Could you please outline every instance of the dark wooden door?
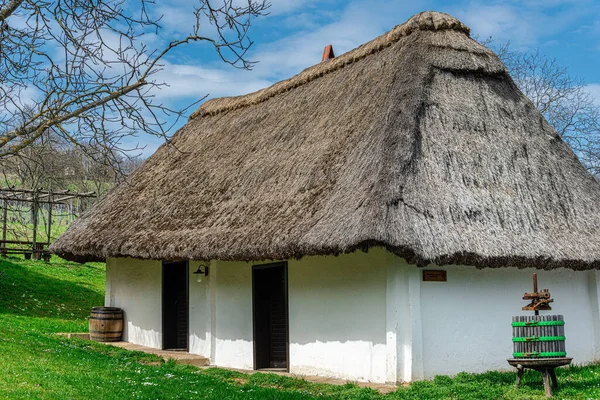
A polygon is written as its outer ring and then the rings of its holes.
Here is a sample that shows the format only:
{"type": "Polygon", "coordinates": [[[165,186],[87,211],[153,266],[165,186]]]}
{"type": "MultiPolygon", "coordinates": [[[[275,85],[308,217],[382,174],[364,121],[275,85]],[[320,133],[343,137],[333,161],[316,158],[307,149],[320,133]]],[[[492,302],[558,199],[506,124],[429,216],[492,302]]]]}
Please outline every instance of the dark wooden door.
{"type": "Polygon", "coordinates": [[[288,344],[289,340],[288,305],[287,264],[282,263],[253,266],[253,315],[254,357],[255,369],[263,369],[268,368],[289,369],[289,349],[288,344]]]}
{"type": "Polygon", "coordinates": [[[189,312],[188,297],[188,285],[189,269],[187,261],[175,262],[164,262],[163,263],[162,309],[163,349],[173,349],[188,350],[188,345],[189,312]]]}

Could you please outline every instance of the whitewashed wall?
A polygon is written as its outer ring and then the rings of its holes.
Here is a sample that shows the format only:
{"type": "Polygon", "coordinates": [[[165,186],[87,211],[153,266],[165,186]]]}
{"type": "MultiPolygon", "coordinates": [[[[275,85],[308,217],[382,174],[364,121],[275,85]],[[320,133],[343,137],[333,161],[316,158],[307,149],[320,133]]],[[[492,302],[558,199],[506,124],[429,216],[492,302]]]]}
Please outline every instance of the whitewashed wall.
{"type": "Polygon", "coordinates": [[[532,272],[538,272],[539,288],[548,288],[555,300],[550,311],[542,311],[541,314],[564,314],[565,322],[566,351],[578,364],[600,359],[600,339],[598,303],[598,271],[577,272],[565,269],[550,271],[537,271],[530,269],[503,268],[478,270],[474,267],[450,266],[441,269],[447,270],[448,282],[421,282],[422,341],[424,378],[430,378],[438,374],[455,374],[461,371],[474,372],[510,369],[506,361],[512,354],[512,335],[511,320],[513,315],[533,315],[533,312],[521,311],[521,307],[527,304],[522,298],[524,292],[532,292],[532,272]]]}
{"type": "Polygon", "coordinates": [[[358,252],[349,255],[314,257],[288,261],[290,340],[290,372],[299,374],[332,376],[352,380],[382,382],[386,381],[386,280],[387,266],[393,260],[390,254],[381,249],[376,249],[368,253],[358,252]]]}
{"type": "Polygon", "coordinates": [[[211,354],[211,309],[210,294],[207,277],[203,277],[203,282],[198,283],[194,274],[198,267],[199,263],[191,260],[189,268],[189,352],[195,354],[203,355],[210,358],[211,354]]]}
{"type": "MultiPolygon", "coordinates": [[[[393,258],[381,249],[368,253],[359,253],[334,257],[308,257],[299,261],[293,260],[288,262],[289,319],[290,323],[290,371],[294,373],[340,377],[355,380],[385,381],[386,364],[385,307],[386,264],[393,258]]],[[[198,289],[207,291],[213,299],[213,318],[207,326],[211,330],[204,337],[214,337],[212,349],[197,353],[207,355],[210,351],[214,365],[247,369],[253,369],[252,306],[252,266],[264,264],[270,261],[251,263],[221,261],[212,264],[207,282],[191,282],[190,294],[198,289]]],[[[193,326],[202,325],[194,321],[193,326]]],[[[203,336],[196,331],[195,336],[203,336]]]]}
{"type": "Polygon", "coordinates": [[[106,265],[106,290],[105,305],[123,308],[125,321],[124,325],[123,340],[153,348],[162,348],[162,338],[161,334],[162,324],[161,314],[162,304],[162,265],[160,261],[151,261],[132,259],[116,259],[108,258],[106,265]]]}
{"type": "MultiPolygon", "coordinates": [[[[530,291],[532,270],[509,268],[479,270],[466,266],[429,267],[425,269],[445,269],[448,275],[448,282],[422,282],[422,270],[382,249],[373,249],[367,253],[357,252],[348,255],[306,258],[288,261],[290,342],[290,371],[299,374],[321,375],[353,380],[380,382],[397,382],[431,378],[436,375],[510,368],[505,360],[512,355],[511,316],[525,314],[520,309],[525,303],[521,298],[525,291],[530,291]]],[[[210,263],[210,276],[198,284],[193,273],[199,263],[190,262],[190,352],[207,356],[216,366],[253,369],[252,308],[252,266],[267,263],[219,262],[210,263]]],[[[110,258],[107,262],[107,281],[106,304],[123,308],[126,320],[124,338],[134,343],[156,348],[161,348],[161,262],[110,258]]],[[[600,359],[600,271],[577,272],[562,269],[554,271],[538,271],[541,289],[548,286],[555,300],[551,314],[564,314],[566,322],[567,352],[578,364],[600,359]]]]}
{"type": "Polygon", "coordinates": [[[212,265],[210,280],[208,283],[212,296],[214,319],[212,335],[214,339],[212,345],[212,360],[215,365],[236,368],[253,369],[252,308],[252,275],[251,264],[236,262],[219,262],[212,265]]]}

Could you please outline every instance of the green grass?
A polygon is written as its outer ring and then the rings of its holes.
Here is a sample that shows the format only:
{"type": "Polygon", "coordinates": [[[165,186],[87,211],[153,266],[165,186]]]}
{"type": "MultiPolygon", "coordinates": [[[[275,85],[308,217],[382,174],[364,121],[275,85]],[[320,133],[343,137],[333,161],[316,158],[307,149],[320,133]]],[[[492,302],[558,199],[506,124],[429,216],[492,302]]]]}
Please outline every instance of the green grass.
{"type": "MultiPolygon", "coordinates": [[[[260,373],[251,375],[215,368],[201,370],[193,367],[162,362],[158,357],[137,352],[132,352],[78,339],[67,339],[53,333],[60,332],[86,332],[90,307],[103,304],[105,271],[103,264],[72,264],[56,258],[48,263],[9,258],[0,260],[0,399],[266,399],[385,399],[544,399],[541,377],[538,373],[527,372],[518,391],[513,388],[515,373],[460,374],[453,378],[439,376],[431,381],[416,382],[395,392],[384,396],[371,389],[360,388],[352,383],[340,386],[310,383],[304,380],[260,373]]],[[[561,369],[556,372],[562,389],[555,391],[556,399],[600,399],[600,364],[561,369]]]]}

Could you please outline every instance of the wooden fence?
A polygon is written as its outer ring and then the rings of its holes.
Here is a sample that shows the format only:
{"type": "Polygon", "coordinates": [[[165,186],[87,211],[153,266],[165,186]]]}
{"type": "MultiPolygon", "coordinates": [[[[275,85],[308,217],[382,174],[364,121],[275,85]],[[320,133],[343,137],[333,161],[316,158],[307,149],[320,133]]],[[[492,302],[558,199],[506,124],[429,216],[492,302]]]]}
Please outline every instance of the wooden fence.
{"type": "Polygon", "coordinates": [[[44,259],[49,261],[50,255],[47,249],[54,238],[52,229],[53,223],[58,219],[60,223],[66,222],[68,224],[82,212],[96,196],[94,192],[79,193],[66,190],[58,190],[28,189],[9,187],[1,187],[0,192],[0,210],[2,217],[2,236],[0,242],[0,255],[5,256],[9,254],[24,254],[25,258],[44,259]]]}

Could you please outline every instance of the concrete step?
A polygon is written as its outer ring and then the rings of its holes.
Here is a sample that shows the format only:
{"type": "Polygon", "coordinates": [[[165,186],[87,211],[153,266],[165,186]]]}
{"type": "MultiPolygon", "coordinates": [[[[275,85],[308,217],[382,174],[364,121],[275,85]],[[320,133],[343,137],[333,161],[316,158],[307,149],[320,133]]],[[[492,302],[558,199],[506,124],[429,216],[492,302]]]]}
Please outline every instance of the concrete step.
{"type": "Polygon", "coordinates": [[[103,342],[103,344],[114,346],[133,351],[139,351],[157,355],[166,360],[173,359],[179,364],[184,364],[196,366],[206,366],[210,365],[210,360],[203,356],[189,353],[185,351],[177,350],[163,350],[151,348],[121,341],[122,342],[103,342]]]}
{"type": "MultiPolygon", "coordinates": [[[[98,343],[122,348],[127,350],[136,351],[157,355],[165,360],[174,359],[176,363],[181,364],[191,365],[199,367],[210,366],[210,360],[203,356],[189,353],[183,350],[164,350],[151,348],[130,343],[128,342],[120,341],[118,342],[98,342],[98,343]]],[[[69,338],[77,338],[86,340],[90,340],[90,336],[89,333],[59,333],[59,335],[69,338]]]]}
{"type": "MultiPolygon", "coordinates": [[[[157,355],[166,360],[173,359],[179,364],[185,364],[205,368],[210,366],[210,359],[199,355],[191,354],[185,351],[179,350],[163,350],[150,348],[121,341],[119,342],[102,342],[101,344],[109,345],[133,351],[139,351],[157,355]]],[[[271,373],[279,375],[299,378],[299,377],[311,382],[338,385],[342,385],[348,382],[347,380],[320,376],[299,375],[283,371],[278,368],[273,368],[258,370],[248,370],[229,368],[225,369],[251,374],[262,372],[263,373],[271,373]]],[[[372,388],[384,394],[396,391],[399,388],[393,384],[386,384],[367,382],[354,382],[359,386],[372,388]]],[[[89,334],[85,333],[64,333],[63,335],[70,338],[74,337],[89,340],[89,334]]]]}

